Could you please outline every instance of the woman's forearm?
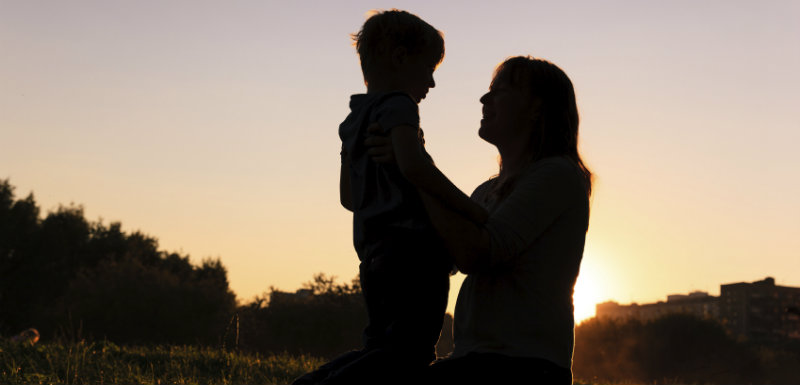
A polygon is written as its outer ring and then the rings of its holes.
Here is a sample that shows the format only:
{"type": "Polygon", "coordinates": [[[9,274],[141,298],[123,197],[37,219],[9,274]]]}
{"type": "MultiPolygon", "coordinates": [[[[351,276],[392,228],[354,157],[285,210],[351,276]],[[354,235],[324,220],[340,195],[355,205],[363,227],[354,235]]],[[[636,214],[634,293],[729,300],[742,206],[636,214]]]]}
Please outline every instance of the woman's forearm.
{"type": "Polygon", "coordinates": [[[423,191],[419,191],[430,218],[437,231],[443,239],[445,244],[453,258],[454,262],[461,272],[468,274],[477,270],[487,264],[490,250],[490,235],[482,224],[478,224],[468,219],[462,214],[453,210],[444,203],[423,191]]]}
{"type": "Polygon", "coordinates": [[[419,190],[428,194],[440,204],[456,213],[460,213],[465,219],[479,223],[484,223],[488,217],[487,211],[481,206],[473,201],[459,189],[437,168],[432,164],[426,162],[413,182],[419,190]]]}
{"type": "Polygon", "coordinates": [[[479,222],[484,222],[488,216],[485,209],[474,202],[448,179],[433,163],[419,144],[417,129],[409,126],[398,126],[391,129],[391,140],[394,147],[393,151],[397,166],[404,177],[421,191],[427,193],[453,209],[464,213],[469,219],[479,222]]]}

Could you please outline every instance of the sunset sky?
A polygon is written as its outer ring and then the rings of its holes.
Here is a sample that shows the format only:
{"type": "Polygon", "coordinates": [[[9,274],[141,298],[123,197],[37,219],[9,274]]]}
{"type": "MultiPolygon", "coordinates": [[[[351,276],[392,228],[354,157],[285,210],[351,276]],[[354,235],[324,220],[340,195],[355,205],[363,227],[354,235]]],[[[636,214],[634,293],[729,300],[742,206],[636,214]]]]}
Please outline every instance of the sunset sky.
{"type": "MultiPolygon", "coordinates": [[[[401,1],[0,1],[0,179],[9,179],[20,199],[32,191],[45,212],[70,203],[82,205],[89,220],[120,221],[127,232],[139,230],[159,239],[161,249],[189,254],[194,262],[219,257],[228,269],[231,287],[243,303],[272,287],[293,292],[320,271],[348,282],[357,275],[357,258],[352,246],[350,213],[338,205],[339,140],[336,129],[348,112],[349,95],[364,90],[357,56],[348,35],[358,30],[370,9],[402,8],[416,14],[444,32],[447,56],[435,74],[436,86],[419,107],[428,149],[444,172],[467,194],[497,171],[496,149],[476,136],[482,109],[478,99],[487,89],[494,67],[508,56],[528,54],[554,61],[574,80],[581,117],[581,152],[597,178],[584,260],[575,295],[577,319],[592,316],[595,303],[611,299],[622,303],[664,300],[667,294],[702,290],[718,296],[720,284],[774,278],[779,285],[800,286],[800,58],[800,3],[796,1],[401,1]]],[[[450,312],[463,276],[452,278],[450,312]]]]}

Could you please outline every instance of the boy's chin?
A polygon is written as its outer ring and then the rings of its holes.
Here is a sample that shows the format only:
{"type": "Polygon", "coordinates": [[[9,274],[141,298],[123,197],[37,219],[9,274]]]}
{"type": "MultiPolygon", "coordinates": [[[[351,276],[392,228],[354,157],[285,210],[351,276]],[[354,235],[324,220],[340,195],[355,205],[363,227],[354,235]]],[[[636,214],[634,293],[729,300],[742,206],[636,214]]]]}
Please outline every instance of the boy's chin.
{"type": "Polygon", "coordinates": [[[417,103],[418,103],[423,99],[413,93],[411,92],[406,92],[407,95],[413,100],[417,103]]]}
{"type": "Polygon", "coordinates": [[[494,143],[491,138],[491,135],[487,135],[488,129],[483,126],[483,124],[482,123],[478,130],[478,136],[485,141],[491,144],[495,144],[494,143]]]}

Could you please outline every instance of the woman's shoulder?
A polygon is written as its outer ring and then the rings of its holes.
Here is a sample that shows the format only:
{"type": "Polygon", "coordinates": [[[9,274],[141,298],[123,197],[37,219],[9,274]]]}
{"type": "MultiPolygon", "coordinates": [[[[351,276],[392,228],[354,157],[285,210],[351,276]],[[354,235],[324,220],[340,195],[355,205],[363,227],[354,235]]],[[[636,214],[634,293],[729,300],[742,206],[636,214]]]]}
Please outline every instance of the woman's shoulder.
{"type": "Polygon", "coordinates": [[[521,172],[524,175],[546,174],[553,175],[559,175],[567,177],[578,176],[580,171],[578,165],[571,159],[565,156],[553,156],[551,157],[544,158],[530,164],[525,171],[521,172]]]}
{"type": "Polygon", "coordinates": [[[476,187],[471,195],[471,197],[474,201],[483,202],[488,194],[491,188],[494,184],[496,180],[496,175],[476,187]]]}
{"type": "Polygon", "coordinates": [[[531,164],[521,177],[521,180],[527,180],[532,182],[546,180],[550,186],[557,188],[577,189],[585,193],[584,177],[578,164],[567,156],[554,156],[539,160],[531,164]]]}
{"type": "Polygon", "coordinates": [[[577,170],[577,165],[573,161],[566,156],[552,156],[541,159],[530,164],[527,171],[529,172],[533,171],[537,169],[546,168],[565,170],[577,170]]]}

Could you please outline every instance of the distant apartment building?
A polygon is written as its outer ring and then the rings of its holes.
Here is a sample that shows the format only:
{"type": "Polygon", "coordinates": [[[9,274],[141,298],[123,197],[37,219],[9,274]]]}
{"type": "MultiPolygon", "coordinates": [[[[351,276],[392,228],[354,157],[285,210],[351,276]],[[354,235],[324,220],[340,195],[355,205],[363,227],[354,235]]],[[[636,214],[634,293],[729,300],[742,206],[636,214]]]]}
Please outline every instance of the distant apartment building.
{"type": "Polygon", "coordinates": [[[612,301],[603,303],[596,305],[596,318],[603,318],[624,319],[633,318],[645,321],[653,320],[668,314],[680,313],[691,314],[700,318],[709,318],[718,319],[720,311],[719,304],[719,297],[711,296],[704,292],[697,291],[686,295],[669,295],[666,302],[660,302],[648,304],[641,304],[621,305],[612,301]]]}
{"type": "Polygon", "coordinates": [[[718,320],[730,334],[747,340],[768,342],[783,341],[787,339],[800,339],[800,288],[776,286],[773,278],[768,277],[764,280],[750,283],[721,284],[720,297],[712,296],[704,292],[694,292],[687,295],[669,295],[667,301],[648,304],[639,304],[621,305],[615,302],[607,302],[596,305],[596,317],[600,319],[626,319],[631,318],[648,321],[670,314],[678,313],[689,314],[699,317],[718,320]]]}
{"type": "Polygon", "coordinates": [[[733,334],[750,340],[765,341],[780,341],[788,338],[800,339],[800,315],[797,310],[800,306],[800,288],[776,286],[773,278],[769,277],[763,280],[751,283],[737,283],[721,285],[720,305],[721,313],[721,322],[733,334]]]}

